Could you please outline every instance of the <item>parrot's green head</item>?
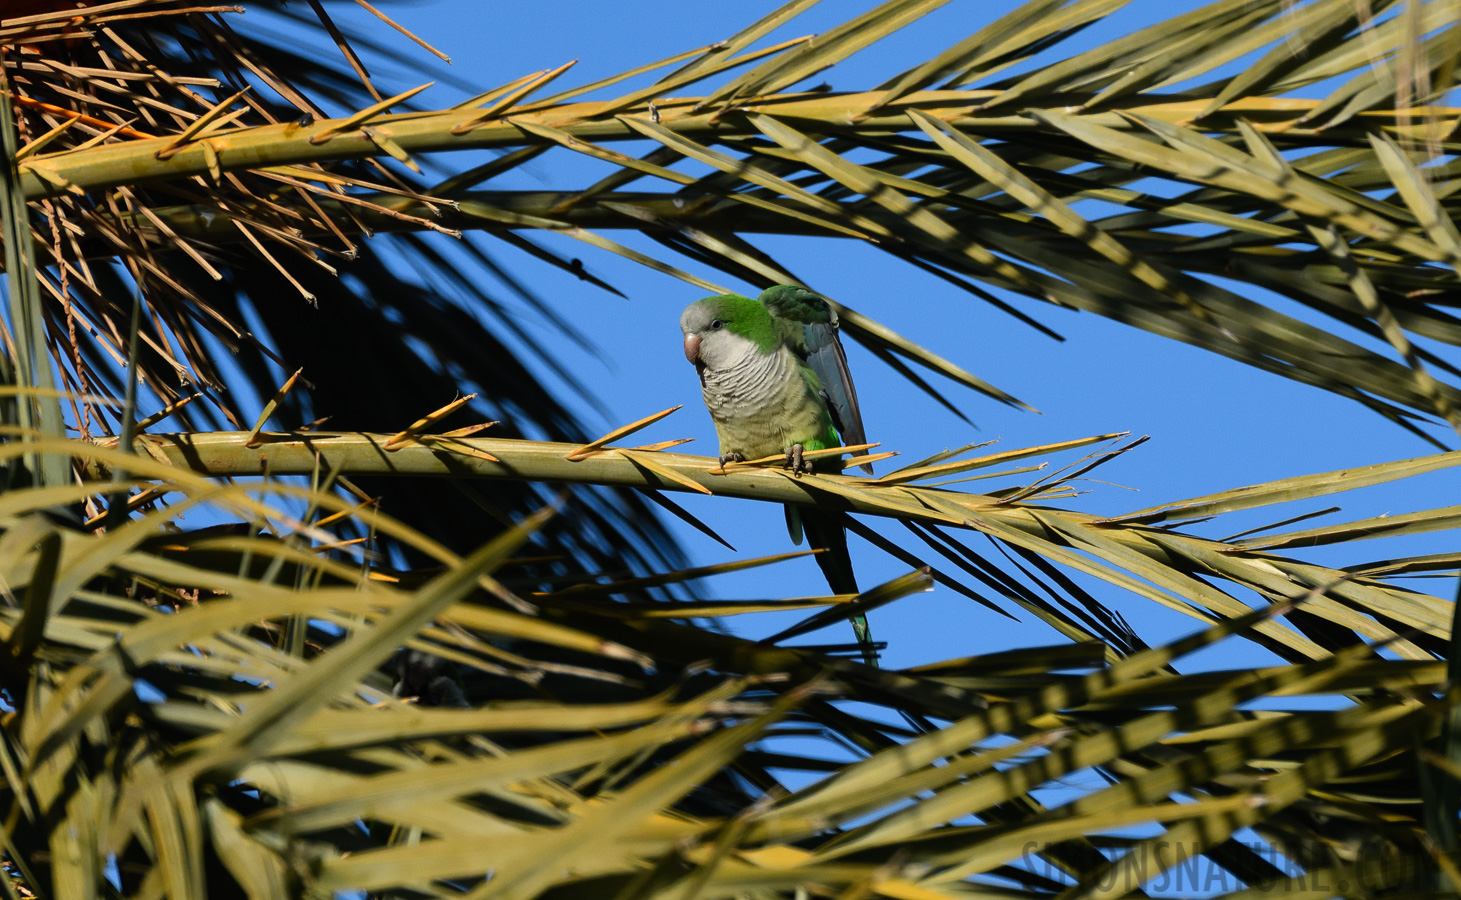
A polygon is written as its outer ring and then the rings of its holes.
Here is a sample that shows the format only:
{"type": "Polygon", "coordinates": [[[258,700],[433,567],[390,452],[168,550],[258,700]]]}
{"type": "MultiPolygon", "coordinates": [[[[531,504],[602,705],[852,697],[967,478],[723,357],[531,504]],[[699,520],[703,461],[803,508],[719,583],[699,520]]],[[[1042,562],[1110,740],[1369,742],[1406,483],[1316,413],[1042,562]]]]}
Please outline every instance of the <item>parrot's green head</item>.
{"type": "Polygon", "coordinates": [[[721,295],[700,300],[685,309],[680,319],[686,357],[700,369],[719,370],[736,367],[751,354],[770,353],[778,344],[778,331],[771,313],[758,301],[738,295],[721,295]]]}

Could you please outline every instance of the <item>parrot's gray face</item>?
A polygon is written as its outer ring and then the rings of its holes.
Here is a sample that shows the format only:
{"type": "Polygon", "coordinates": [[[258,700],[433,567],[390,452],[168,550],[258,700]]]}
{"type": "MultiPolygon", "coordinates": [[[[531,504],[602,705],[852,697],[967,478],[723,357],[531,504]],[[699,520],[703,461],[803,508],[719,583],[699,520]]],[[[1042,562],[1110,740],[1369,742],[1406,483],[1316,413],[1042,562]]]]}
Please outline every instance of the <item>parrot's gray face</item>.
{"type": "Polygon", "coordinates": [[[728,327],[728,323],[717,316],[717,311],[712,307],[694,303],[683,312],[680,323],[684,338],[684,349],[687,359],[697,367],[697,371],[709,370],[716,371],[734,368],[757,350],[755,343],[746,337],[733,333],[728,327]]]}

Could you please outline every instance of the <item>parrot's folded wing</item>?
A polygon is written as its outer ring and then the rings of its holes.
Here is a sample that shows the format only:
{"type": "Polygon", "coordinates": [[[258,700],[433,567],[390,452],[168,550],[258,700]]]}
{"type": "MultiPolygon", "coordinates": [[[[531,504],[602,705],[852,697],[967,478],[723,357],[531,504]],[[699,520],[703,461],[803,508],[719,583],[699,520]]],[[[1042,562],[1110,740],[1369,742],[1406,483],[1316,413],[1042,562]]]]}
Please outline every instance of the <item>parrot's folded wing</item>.
{"type": "MultiPolygon", "coordinates": [[[[851,378],[844,350],[837,332],[835,320],[822,324],[805,324],[807,361],[821,382],[834,423],[845,446],[866,443],[866,436],[855,387],[851,378]]],[[[864,464],[859,468],[871,475],[873,471],[871,464],[864,464]]],[[[854,452],[854,456],[869,454],[866,450],[854,452]]]]}
{"type": "MultiPolygon", "coordinates": [[[[866,443],[866,436],[857,396],[840,339],[836,312],[825,299],[804,288],[792,285],[782,285],[766,289],[759,299],[781,324],[784,337],[806,361],[819,380],[834,425],[844,446],[866,443]],[[796,327],[800,323],[800,335],[795,333],[796,327]]],[[[873,472],[871,464],[862,464],[861,469],[869,475],[873,472]]],[[[854,452],[854,456],[868,456],[868,450],[854,452]]]]}

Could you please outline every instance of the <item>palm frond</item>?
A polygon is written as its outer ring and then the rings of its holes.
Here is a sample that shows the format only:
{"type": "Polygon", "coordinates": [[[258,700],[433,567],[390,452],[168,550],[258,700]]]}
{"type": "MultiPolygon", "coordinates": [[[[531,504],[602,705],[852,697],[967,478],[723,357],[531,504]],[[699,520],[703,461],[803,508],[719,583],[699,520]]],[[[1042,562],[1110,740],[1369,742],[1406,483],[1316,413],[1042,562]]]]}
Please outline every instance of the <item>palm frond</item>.
{"type": "MultiPolygon", "coordinates": [[[[1241,885],[1280,875],[1363,874],[1375,890],[1404,888],[1437,871],[1416,813],[1418,746],[1438,732],[1452,703],[1440,658],[1383,658],[1364,642],[1267,668],[1176,674],[1186,656],[1229,640],[1263,637],[1288,617],[1391,598],[1417,609],[1440,601],[1270,555],[1238,554],[1232,563],[1322,582],[1226,618],[1171,644],[1117,655],[1097,641],[883,671],[807,649],[757,643],[690,624],[709,608],[595,600],[572,583],[549,586],[513,554],[546,520],[535,515],[464,558],[438,547],[444,568],[393,572],[331,540],[335,528],[301,522],[283,501],[291,496],[425,548],[424,536],[382,515],[278,482],[234,488],[145,453],[126,460],[141,479],[162,478],[179,502],[100,537],[58,529],[35,511],[54,503],[59,488],[12,491],[0,505],[0,575],[25,602],[0,608],[0,663],[28,684],[4,724],[2,800],[24,821],[6,851],[20,883],[134,891],[149,883],[225,896],[349,890],[614,896],[632,887],[714,898],[752,889],[787,895],[808,884],[894,896],[1045,895],[1053,888],[1130,878],[1137,885],[1171,871],[1175,857],[1153,852],[1162,840],[1241,885]],[[201,501],[243,521],[239,528],[158,534],[156,524],[201,501]],[[1379,875],[1374,856],[1315,852],[1372,824],[1389,866],[1379,875]],[[840,700],[866,702],[924,723],[920,733],[839,712],[840,700]],[[1265,858],[1236,842],[1240,828],[1255,827],[1271,842],[1265,858]],[[296,653],[288,649],[289,620],[310,623],[296,653]],[[798,769],[824,774],[808,785],[786,779],[798,769]],[[1044,804],[1032,794],[1057,785],[1063,798],[1044,804]],[[1080,779],[1092,767],[1114,781],[1080,779]]],[[[514,467],[570,466],[606,483],[624,460],[610,447],[573,462],[568,447],[496,442],[491,449],[514,467]]],[[[1008,538],[1020,517],[1075,534],[1074,514],[966,499],[966,525],[1008,538]]],[[[664,465],[725,485],[790,481],[765,470],[710,476],[707,462],[666,453],[664,465]]],[[[927,581],[921,573],[864,594],[868,605],[894,601],[927,581]]],[[[930,501],[937,490],[807,476],[930,501]]],[[[82,454],[94,464],[118,465],[124,455],[95,447],[82,454]]],[[[193,445],[193,459],[227,460],[222,446],[193,445]]],[[[648,586],[635,581],[606,589],[632,599],[648,586]]],[[[1138,537],[1108,523],[1102,530],[1123,546],[1138,537]]],[[[1193,539],[1170,533],[1167,553],[1193,539]]],[[[710,578],[733,567],[683,574],[710,578]]]]}

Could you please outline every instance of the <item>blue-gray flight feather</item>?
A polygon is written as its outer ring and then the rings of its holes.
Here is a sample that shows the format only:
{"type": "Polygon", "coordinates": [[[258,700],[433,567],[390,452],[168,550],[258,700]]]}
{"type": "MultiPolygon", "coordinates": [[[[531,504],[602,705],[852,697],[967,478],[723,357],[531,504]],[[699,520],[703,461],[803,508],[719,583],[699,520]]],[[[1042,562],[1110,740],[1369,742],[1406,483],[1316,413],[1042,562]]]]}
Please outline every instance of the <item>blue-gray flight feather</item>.
{"type": "MultiPolygon", "coordinates": [[[[831,321],[825,324],[805,324],[807,361],[820,380],[835,426],[845,445],[856,445],[866,443],[866,436],[854,383],[851,378],[844,350],[840,341],[835,313],[829,309],[831,321]]],[[[867,474],[872,474],[872,466],[864,463],[860,468],[867,474]]],[[[862,450],[853,455],[867,455],[868,451],[862,450]]]]}

